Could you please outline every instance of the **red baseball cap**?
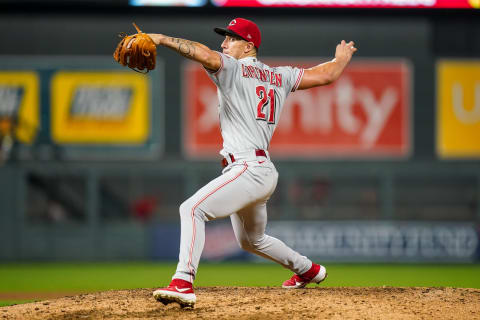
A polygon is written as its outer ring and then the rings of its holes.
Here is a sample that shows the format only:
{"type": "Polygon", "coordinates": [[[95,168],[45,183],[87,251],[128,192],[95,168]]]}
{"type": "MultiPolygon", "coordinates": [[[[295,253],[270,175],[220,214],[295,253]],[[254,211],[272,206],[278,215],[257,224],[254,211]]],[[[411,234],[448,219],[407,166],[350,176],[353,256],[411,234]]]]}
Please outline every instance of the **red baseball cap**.
{"type": "Polygon", "coordinates": [[[239,37],[248,42],[252,42],[257,49],[258,49],[261,43],[261,34],[259,29],[257,25],[253,22],[249,20],[241,18],[234,18],[229,24],[226,28],[214,28],[215,32],[223,36],[228,35],[235,36],[239,37]]]}

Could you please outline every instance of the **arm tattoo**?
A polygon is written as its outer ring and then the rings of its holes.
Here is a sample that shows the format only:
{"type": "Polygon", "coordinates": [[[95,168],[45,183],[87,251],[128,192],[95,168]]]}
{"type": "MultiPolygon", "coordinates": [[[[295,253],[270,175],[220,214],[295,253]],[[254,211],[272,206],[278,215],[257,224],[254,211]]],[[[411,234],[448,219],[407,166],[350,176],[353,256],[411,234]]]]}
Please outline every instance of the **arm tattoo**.
{"type": "Polygon", "coordinates": [[[191,58],[191,59],[195,58],[195,49],[196,43],[193,41],[186,40],[177,38],[170,38],[170,41],[174,44],[175,44],[172,48],[178,52],[182,55],[187,58],[191,58]]]}

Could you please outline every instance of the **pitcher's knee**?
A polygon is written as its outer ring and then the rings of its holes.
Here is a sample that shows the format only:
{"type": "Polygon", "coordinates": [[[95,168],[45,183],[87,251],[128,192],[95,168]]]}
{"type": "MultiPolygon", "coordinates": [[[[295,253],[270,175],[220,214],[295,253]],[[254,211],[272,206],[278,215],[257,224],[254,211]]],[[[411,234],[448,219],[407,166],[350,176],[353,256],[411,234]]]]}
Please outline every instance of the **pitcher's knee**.
{"type": "Polygon", "coordinates": [[[194,209],[195,204],[190,199],[186,199],[180,206],[179,211],[181,218],[187,217],[191,217],[194,209]]]}
{"type": "Polygon", "coordinates": [[[181,219],[184,218],[189,218],[191,219],[193,215],[206,221],[204,212],[200,208],[197,203],[190,198],[189,198],[180,205],[179,211],[181,219]]]}
{"type": "Polygon", "coordinates": [[[262,236],[252,240],[251,244],[255,249],[256,250],[260,250],[264,248],[265,247],[266,237],[267,236],[263,235],[262,236]]]}

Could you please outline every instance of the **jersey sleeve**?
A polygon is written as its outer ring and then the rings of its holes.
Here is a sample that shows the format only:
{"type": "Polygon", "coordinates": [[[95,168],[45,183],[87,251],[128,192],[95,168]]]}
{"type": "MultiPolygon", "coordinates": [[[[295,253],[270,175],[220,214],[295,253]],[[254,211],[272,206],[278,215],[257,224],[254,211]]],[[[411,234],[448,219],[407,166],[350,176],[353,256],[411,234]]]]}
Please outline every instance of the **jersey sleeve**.
{"type": "Polygon", "coordinates": [[[220,68],[216,72],[212,72],[206,69],[208,75],[217,86],[222,88],[227,89],[233,86],[233,80],[235,77],[235,73],[238,69],[237,67],[238,61],[235,59],[229,56],[219,52],[215,52],[220,56],[221,64],[220,68]]]}
{"type": "Polygon", "coordinates": [[[300,83],[304,73],[304,69],[302,68],[293,67],[289,66],[284,66],[286,67],[280,67],[276,68],[281,70],[279,71],[284,74],[285,84],[287,92],[292,92],[296,91],[300,83]]]}

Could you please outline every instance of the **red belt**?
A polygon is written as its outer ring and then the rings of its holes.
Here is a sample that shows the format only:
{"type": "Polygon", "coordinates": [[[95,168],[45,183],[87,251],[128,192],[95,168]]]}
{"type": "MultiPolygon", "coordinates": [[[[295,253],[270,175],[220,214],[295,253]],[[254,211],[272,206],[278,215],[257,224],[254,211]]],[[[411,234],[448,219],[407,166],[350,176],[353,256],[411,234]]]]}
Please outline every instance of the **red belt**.
{"type": "MultiPolygon", "coordinates": [[[[255,152],[256,156],[260,156],[267,157],[267,155],[265,151],[261,149],[256,149],[255,152]]],[[[227,159],[225,158],[223,158],[221,162],[222,163],[222,167],[225,168],[229,163],[227,159]]],[[[233,155],[234,154],[228,154],[229,159],[230,157],[231,163],[232,163],[236,161],[233,155]]]]}

